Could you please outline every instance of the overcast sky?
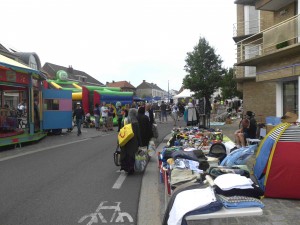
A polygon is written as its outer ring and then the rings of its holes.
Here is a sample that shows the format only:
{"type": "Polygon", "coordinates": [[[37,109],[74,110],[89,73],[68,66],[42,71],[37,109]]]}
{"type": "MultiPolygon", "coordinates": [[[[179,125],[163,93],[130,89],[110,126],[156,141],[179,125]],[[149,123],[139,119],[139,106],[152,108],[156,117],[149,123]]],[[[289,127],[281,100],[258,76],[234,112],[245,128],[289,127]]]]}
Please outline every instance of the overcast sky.
{"type": "Polygon", "coordinates": [[[216,52],[224,62],[223,67],[232,67],[235,62],[235,47],[233,39],[233,25],[236,21],[236,7],[233,0],[83,0],[2,0],[0,17],[1,25],[0,43],[5,43],[23,52],[35,52],[39,55],[42,65],[47,62],[67,67],[71,64],[74,69],[86,72],[103,83],[115,81],[126,80],[130,82],[136,87],[144,80],[151,83],[155,83],[164,90],[172,89],[179,90],[182,84],[182,80],[186,74],[184,69],[187,52],[192,52],[200,37],[205,37],[211,46],[215,48],[216,52]]]}

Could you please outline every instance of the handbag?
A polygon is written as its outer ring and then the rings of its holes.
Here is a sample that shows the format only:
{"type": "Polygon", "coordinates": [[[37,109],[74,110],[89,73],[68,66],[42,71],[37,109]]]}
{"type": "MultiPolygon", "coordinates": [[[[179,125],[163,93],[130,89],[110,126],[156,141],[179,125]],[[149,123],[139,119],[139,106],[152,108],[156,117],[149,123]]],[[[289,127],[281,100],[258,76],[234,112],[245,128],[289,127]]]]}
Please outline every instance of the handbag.
{"type": "Polygon", "coordinates": [[[138,151],[135,155],[135,161],[134,170],[137,172],[143,172],[145,170],[149,157],[148,159],[147,148],[144,148],[140,147],[138,151]]]}
{"type": "Polygon", "coordinates": [[[158,138],[159,134],[158,133],[157,124],[152,124],[152,128],[153,136],[154,138],[158,138]]]}
{"type": "Polygon", "coordinates": [[[134,133],[133,132],[131,123],[130,123],[126,125],[121,128],[118,135],[118,142],[120,147],[124,146],[128,141],[134,137],[134,133]]]}
{"type": "Polygon", "coordinates": [[[120,158],[121,154],[120,156],[121,151],[120,153],[120,149],[119,145],[118,145],[113,155],[115,165],[118,166],[122,165],[121,164],[120,158]]]}

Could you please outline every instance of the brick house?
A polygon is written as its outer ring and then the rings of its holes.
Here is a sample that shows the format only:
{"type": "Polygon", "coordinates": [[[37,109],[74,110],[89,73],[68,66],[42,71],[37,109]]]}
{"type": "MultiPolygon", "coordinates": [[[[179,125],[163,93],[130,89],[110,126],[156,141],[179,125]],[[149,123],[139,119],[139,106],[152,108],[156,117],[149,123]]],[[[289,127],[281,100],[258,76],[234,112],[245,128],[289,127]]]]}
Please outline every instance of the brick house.
{"type": "Polygon", "coordinates": [[[135,97],[136,93],[136,89],[130,82],[124,81],[116,81],[118,82],[112,81],[111,83],[107,82],[106,81],[106,86],[109,87],[117,87],[121,88],[121,91],[126,92],[133,92],[135,97]]]}
{"type": "Polygon", "coordinates": [[[237,7],[237,23],[234,30],[234,37],[237,47],[236,77],[238,84],[238,89],[243,91],[244,99],[244,108],[255,112],[264,116],[274,115],[280,117],[289,111],[298,114],[299,110],[299,84],[300,66],[299,62],[300,58],[300,47],[298,39],[299,33],[299,8],[297,0],[234,0],[237,7]]]}
{"type": "Polygon", "coordinates": [[[79,82],[80,85],[102,86],[105,86],[101,82],[94,78],[90,75],[82,71],[74,69],[73,68],[72,66],[66,67],[46,62],[42,68],[43,71],[47,73],[48,79],[56,79],[56,72],[60,70],[63,70],[67,72],[68,74],[68,81],[74,81],[79,82]]]}

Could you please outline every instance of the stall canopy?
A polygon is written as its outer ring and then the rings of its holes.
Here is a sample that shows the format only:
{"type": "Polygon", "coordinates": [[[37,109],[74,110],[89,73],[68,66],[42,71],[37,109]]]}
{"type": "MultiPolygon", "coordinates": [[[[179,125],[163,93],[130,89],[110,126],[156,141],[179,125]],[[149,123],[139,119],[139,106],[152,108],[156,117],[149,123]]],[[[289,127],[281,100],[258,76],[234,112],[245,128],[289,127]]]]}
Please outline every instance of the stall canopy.
{"type": "Polygon", "coordinates": [[[182,92],[177,95],[173,96],[173,99],[183,98],[192,97],[194,94],[194,92],[193,92],[188,89],[184,89],[182,92]]]}
{"type": "Polygon", "coordinates": [[[9,58],[4,56],[0,54],[0,67],[2,67],[4,69],[9,69],[23,73],[26,73],[34,75],[38,75],[46,79],[45,75],[41,72],[32,68],[29,67],[21,63],[9,58]]]}

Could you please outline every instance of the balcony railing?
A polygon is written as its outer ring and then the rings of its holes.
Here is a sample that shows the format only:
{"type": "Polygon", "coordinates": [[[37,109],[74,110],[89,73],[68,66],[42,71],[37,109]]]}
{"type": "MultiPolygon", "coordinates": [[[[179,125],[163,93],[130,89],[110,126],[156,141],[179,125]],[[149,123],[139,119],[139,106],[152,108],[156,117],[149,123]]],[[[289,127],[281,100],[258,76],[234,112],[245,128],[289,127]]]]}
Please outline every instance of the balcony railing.
{"type": "Polygon", "coordinates": [[[251,35],[259,33],[261,29],[265,29],[270,27],[272,25],[270,21],[262,19],[254,19],[256,20],[245,21],[241,21],[237,23],[233,24],[233,37],[248,35],[251,35]]]}
{"type": "Polygon", "coordinates": [[[262,56],[268,54],[273,53],[284,47],[293,45],[298,43],[298,38],[300,35],[300,22],[299,24],[300,14],[290,18],[257,34],[251,36],[237,43],[237,63],[242,62],[246,60],[252,59],[258,56],[262,56]]]}
{"type": "Polygon", "coordinates": [[[244,66],[246,67],[236,66],[234,68],[234,78],[238,80],[246,78],[250,79],[251,77],[252,79],[256,77],[256,67],[244,66]]]}

